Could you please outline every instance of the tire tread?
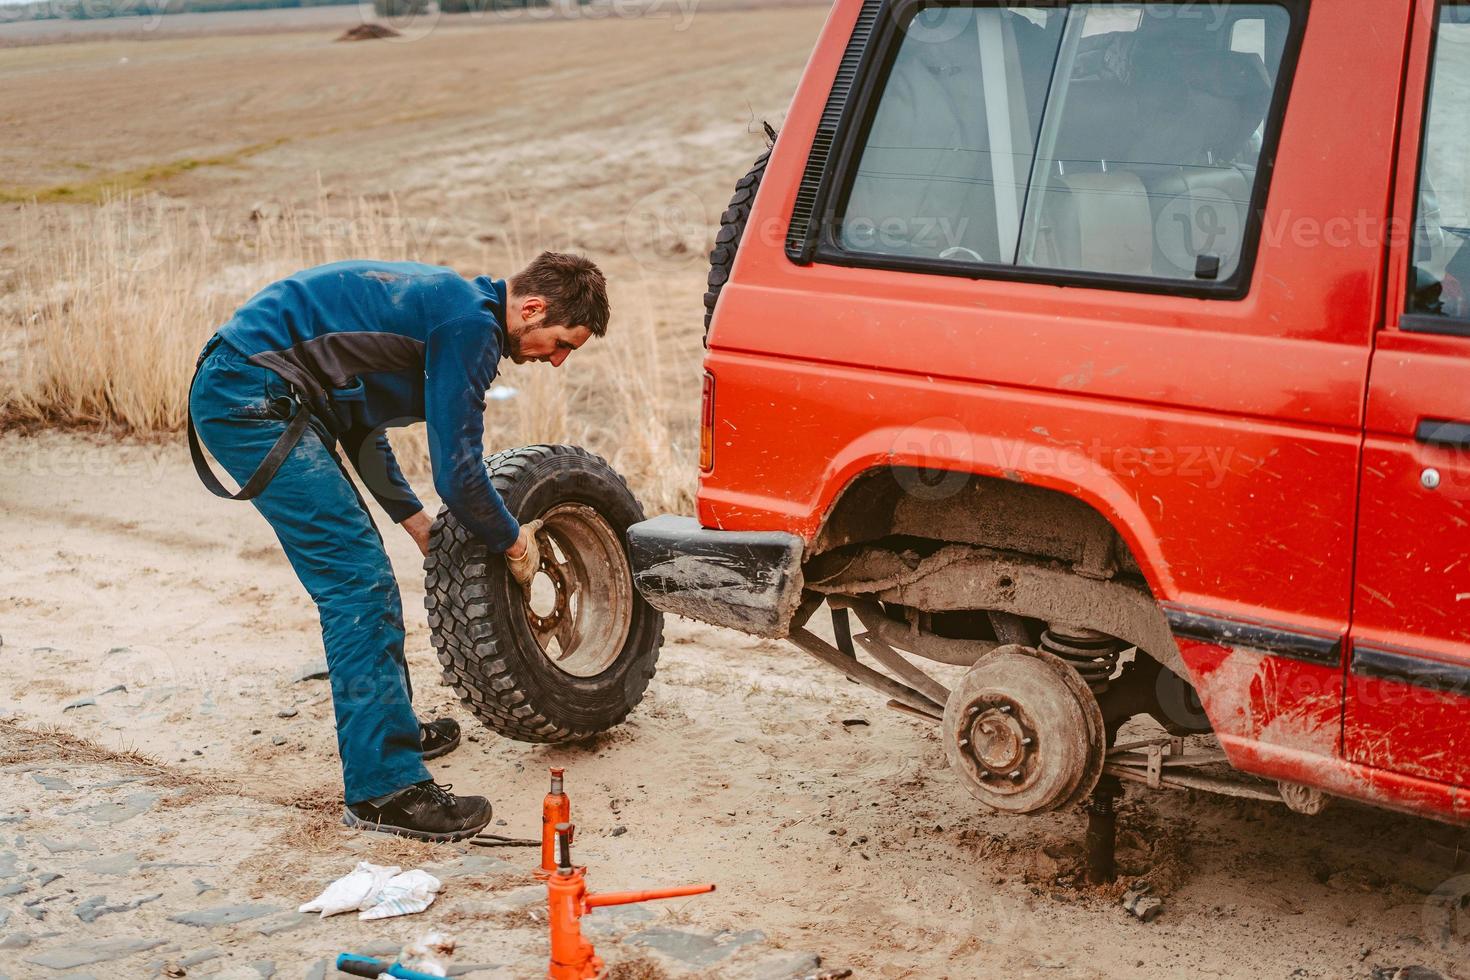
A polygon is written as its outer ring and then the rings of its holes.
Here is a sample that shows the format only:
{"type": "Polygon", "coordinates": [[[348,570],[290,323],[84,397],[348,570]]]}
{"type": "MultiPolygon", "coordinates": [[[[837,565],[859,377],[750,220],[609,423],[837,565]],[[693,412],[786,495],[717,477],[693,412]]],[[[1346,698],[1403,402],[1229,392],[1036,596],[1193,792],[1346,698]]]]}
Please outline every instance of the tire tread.
{"type": "Polygon", "coordinates": [[[756,160],[749,171],[736,183],[734,193],[726,210],[721,214],[720,225],[709,258],[711,267],[707,279],[707,290],[704,296],[705,313],[704,320],[706,345],[712,320],[721,291],[727,282],[750,215],[751,209],[769,160],[771,148],[767,148],[756,160]]]}
{"type": "MultiPolygon", "coordinates": [[[[441,664],[443,680],[486,726],[507,737],[525,742],[552,743],[588,737],[620,724],[642,699],[655,672],[662,635],[662,618],[655,614],[651,645],[636,654],[639,661],[630,674],[622,697],[602,726],[576,725],[557,717],[556,704],[530,704],[524,681],[517,676],[517,656],[506,648],[515,641],[495,628],[492,582],[488,579],[491,552],[444,508],[432,528],[429,552],[425,560],[425,602],[431,633],[431,643],[441,664]]],[[[642,510],[623,479],[602,458],[580,447],[561,445],[536,445],[498,452],[484,459],[493,484],[503,498],[538,466],[554,459],[589,464],[612,476],[632,500],[641,520],[642,510]]]]}

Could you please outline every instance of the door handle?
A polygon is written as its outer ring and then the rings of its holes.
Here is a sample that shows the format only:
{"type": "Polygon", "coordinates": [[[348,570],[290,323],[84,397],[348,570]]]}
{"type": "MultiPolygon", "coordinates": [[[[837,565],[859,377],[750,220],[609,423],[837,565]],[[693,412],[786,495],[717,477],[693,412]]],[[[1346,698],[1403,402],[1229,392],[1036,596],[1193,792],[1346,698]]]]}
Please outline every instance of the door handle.
{"type": "Polygon", "coordinates": [[[1418,423],[1415,433],[1416,441],[1427,444],[1470,450],[1470,423],[1463,422],[1425,419],[1418,423]]]}

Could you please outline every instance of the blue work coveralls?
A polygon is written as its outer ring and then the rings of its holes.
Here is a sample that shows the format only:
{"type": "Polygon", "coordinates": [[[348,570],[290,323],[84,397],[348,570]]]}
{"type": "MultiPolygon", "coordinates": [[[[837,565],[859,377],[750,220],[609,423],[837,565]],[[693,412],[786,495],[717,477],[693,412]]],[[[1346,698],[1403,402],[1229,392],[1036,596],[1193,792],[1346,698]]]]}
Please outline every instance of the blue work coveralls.
{"type": "Polygon", "coordinates": [[[334,704],[346,802],[351,804],[383,796],[430,777],[421,759],[419,725],[411,706],[400,597],[389,560],[371,517],[334,451],[337,445],[386,512],[398,523],[422,509],[391,452],[384,429],[426,420],[435,488],[450,511],[493,550],[503,552],[516,542],[519,526],[490,482],[482,462],[484,397],[505,350],[505,282],[484,277],[468,280],[448,268],[412,263],[350,261],[309,269],[270,285],[242,306],[204,347],[190,395],[191,420],[204,444],[236,481],[245,482],[281,435],[299,404],[312,414],[309,428],[253,503],[272,526],[299,579],[318,606],[334,704]]]}

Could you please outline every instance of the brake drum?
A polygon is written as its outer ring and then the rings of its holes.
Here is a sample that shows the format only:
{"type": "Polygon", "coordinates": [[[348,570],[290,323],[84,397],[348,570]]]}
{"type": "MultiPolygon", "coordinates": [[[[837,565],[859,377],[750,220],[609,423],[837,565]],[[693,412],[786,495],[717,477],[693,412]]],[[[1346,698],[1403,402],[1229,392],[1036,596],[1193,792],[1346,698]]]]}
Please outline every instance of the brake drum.
{"type": "Polygon", "coordinates": [[[979,660],[953,689],[945,705],[942,727],[944,746],[950,764],[977,800],[1001,812],[1024,814],[1058,810],[1079,802],[1090,794],[1102,773],[1105,749],[1105,730],[1099,703],[1079,674],[1058,657],[1027,647],[1015,645],[998,648],[979,660]]]}

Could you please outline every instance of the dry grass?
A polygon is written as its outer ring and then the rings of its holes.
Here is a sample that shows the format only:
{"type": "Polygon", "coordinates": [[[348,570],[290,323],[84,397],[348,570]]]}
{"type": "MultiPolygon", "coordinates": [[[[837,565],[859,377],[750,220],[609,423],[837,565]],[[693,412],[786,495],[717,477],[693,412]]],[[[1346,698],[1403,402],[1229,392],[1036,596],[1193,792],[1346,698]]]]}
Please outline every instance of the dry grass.
{"type": "Polygon", "coordinates": [[[56,727],[25,728],[10,720],[0,720],[0,765],[41,762],[102,765],[120,768],[160,786],[216,794],[235,794],[238,788],[230,781],[223,778],[178,770],[134,749],[110,749],[56,727]]]}
{"type": "Polygon", "coordinates": [[[667,980],[668,974],[657,962],[645,955],[636,958],[612,963],[608,966],[607,980],[667,980]]]}
{"type": "Polygon", "coordinates": [[[334,782],[329,785],[320,786],[314,789],[301,791],[287,791],[271,797],[271,802],[310,814],[320,815],[327,814],[337,817],[341,815],[343,799],[339,783],[334,782]]]}
{"type": "Polygon", "coordinates": [[[306,819],[319,821],[328,817],[335,822],[341,815],[342,797],[337,783],[306,789],[251,787],[222,776],[192,772],[173,767],[135,749],[111,749],[55,726],[26,728],[10,720],[0,719],[0,765],[48,762],[120,768],[155,785],[180,790],[159,803],[166,808],[189,806],[211,797],[233,796],[300,811],[306,819]]]}
{"type": "Polygon", "coordinates": [[[322,878],[324,860],[335,866],[341,863],[345,842],[354,842],[353,859],[367,861],[379,865],[406,868],[422,867],[455,859],[460,855],[451,844],[438,844],[384,834],[368,834],[344,827],[341,822],[342,806],[339,794],[331,810],[299,812],[283,816],[284,827],[277,835],[237,866],[236,873],[252,878],[257,893],[289,893],[303,881],[322,878]]]}
{"type": "MultiPolygon", "coordinates": [[[[144,434],[178,432],[186,419],[188,386],[198,350],[216,326],[255,290],[278,277],[318,263],[365,256],[393,260],[416,258],[417,234],[392,197],[338,203],[322,195],[313,209],[285,209],[236,222],[223,221],[203,207],[150,198],[114,197],[98,207],[61,212],[36,206],[25,209],[27,248],[0,316],[16,339],[18,371],[11,390],[0,392],[0,428],[85,427],[144,434]]],[[[641,282],[614,284],[615,334],[576,356],[569,371],[506,363],[498,387],[515,397],[489,403],[486,449],[544,442],[573,443],[602,454],[628,479],[650,512],[687,510],[693,498],[694,413],[671,403],[651,300],[641,282]]],[[[421,426],[394,433],[394,447],[411,479],[427,476],[428,464],[421,426]]],[[[518,268],[528,257],[517,233],[484,255],[485,268],[518,268]]]]}
{"type": "Polygon", "coordinates": [[[335,219],[325,206],[314,212],[286,211],[256,218],[237,227],[219,223],[205,209],[152,198],[119,197],[98,207],[60,212],[37,207],[24,209],[26,250],[7,310],[20,338],[19,378],[0,406],[7,423],[105,427],[143,433],[180,431],[186,418],[188,386],[197,354],[207,337],[248,296],[271,279],[309,265],[366,253],[389,259],[406,258],[405,236],[397,234],[394,208],[353,201],[335,219]]]}

